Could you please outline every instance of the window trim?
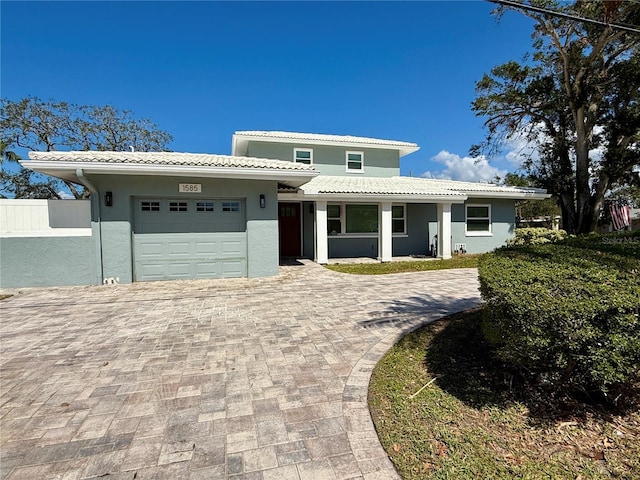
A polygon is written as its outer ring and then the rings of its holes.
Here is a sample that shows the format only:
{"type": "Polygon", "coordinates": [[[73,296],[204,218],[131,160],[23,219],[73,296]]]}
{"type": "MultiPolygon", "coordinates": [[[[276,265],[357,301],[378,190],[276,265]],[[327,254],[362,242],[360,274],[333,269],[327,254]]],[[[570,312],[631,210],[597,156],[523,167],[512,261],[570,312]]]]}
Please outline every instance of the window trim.
{"type": "Polygon", "coordinates": [[[347,150],[345,153],[345,171],[348,173],[364,173],[365,164],[364,161],[364,151],[359,151],[347,150]],[[355,154],[360,155],[360,165],[361,165],[360,169],[353,169],[349,168],[349,154],[355,154]]]}
{"type": "Polygon", "coordinates": [[[294,164],[295,163],[299,163],[308,165],[312,165],[314,164],[313,159],[313,149],[309,148],[294,148],[293,157],[294,164]],[[298,152],[309,152],[310,156],[309,161],[310,159],[310,163],[306,163],[301,161],[298,161],[298,152]]]}
{"type": "Polygon", "coordinates": [[[493,236],[492,229],[492,204],[477,204],[465,204],[465,236],[488,237],[493,236]],[[486,207],[488,210],[488,217],[471,217],[472,219],[477,220],[488,220],[488,231],[468,231],[468,219],[469,221],[468,211],[469,207],[486,207]]]}

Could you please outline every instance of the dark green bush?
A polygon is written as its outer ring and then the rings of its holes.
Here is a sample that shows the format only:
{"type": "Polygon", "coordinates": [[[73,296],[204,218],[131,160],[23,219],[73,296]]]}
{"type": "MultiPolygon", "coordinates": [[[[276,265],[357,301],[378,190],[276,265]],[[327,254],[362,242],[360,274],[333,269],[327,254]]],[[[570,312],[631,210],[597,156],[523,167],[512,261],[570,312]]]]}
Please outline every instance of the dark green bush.
{"type": "Polygon", "coordinates": [[[640,382],[640,254],[640,238],[628,235],[623,237],[594,236],[571,238],[556,244],[530,245],[505,247],[481,258],[479,268],[482,295],[487,305],[484,323],[485,334],[496,346],[501,357],[535,376],[552,391],[570,393],[577,391],[605,394],[611,401],[640,382]]]}

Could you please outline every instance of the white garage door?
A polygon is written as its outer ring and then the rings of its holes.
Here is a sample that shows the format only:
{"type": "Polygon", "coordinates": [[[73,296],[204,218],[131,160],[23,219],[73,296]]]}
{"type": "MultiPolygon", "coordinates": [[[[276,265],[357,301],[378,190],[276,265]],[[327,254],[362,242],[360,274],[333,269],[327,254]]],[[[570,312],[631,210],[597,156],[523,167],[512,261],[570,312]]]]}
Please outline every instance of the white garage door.
{"type": "Polygon", "coordinates": [[[135,220],[133,241],[134,275],[135,281],[207,278],[246,277],[247,264],[246,221],[244,211],[244,203],[242,199],[184,199],[136,199],[135,204],[135,220]]]}

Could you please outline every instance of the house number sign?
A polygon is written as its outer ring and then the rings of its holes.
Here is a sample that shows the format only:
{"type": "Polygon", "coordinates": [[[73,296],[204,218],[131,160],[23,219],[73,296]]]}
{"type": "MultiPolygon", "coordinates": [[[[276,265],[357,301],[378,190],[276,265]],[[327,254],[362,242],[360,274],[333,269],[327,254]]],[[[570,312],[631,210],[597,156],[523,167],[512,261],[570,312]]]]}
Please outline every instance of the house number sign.
{"type": "Polygon", "coordinates": [[[202,193],[201,184],[180,183],[179,186],[179,192],[182,193],[202,193]]]}

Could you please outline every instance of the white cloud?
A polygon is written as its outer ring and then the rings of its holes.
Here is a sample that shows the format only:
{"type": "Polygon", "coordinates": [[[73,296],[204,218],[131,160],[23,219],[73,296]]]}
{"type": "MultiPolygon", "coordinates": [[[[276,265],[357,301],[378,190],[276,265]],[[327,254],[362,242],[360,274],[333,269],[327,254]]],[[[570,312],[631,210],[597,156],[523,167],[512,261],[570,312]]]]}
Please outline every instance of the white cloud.
{"type": "Polygon", "coordinates": [[[432,158],[432,161],[442,164],[445,168],[440,172],[425,172],[421,176],[426,178],[447,179],[474,182],[491,182],[495,180],[496,176],[503,178],[508,171],[497,168],[489,164],[485,156],[474,157],[464,157],[442,150],[436,156],[432,158]]]}
{"type": "Polygon", "coordinates": [[[61,190],[56,193],[60,196],[61,199],[74,199],[75,197],[70,193],[67,191],[61,190]]]}

